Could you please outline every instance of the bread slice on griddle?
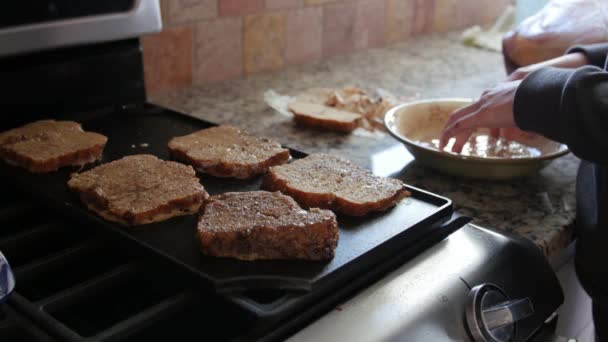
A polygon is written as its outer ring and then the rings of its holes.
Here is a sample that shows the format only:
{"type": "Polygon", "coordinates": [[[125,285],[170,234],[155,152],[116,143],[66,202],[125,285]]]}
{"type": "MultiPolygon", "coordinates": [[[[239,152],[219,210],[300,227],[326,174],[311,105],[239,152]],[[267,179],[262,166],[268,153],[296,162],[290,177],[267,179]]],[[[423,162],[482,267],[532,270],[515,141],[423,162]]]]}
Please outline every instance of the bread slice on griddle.
{"type": "Polygon", "coordinates": [[[100,159],[108,137],[96,133],[84,131],[79,123],[70,121],[40,120],[0,133],[0,157],[10,164],[24,168],[33,173],[53,172],[64,166],[80,166],[100,159]]]}
{"type": "Polygon", "coordinates": [[[333,258],[339,237],[336,216],[332,211],[313,208],[308,211],[304,210],[290,197],[277,192],[254,191],[252,192],[233,192],[212,196],[199,217],[197,230],[202,252],[208,256],[227,257],[245,260],[268,259],[288,259],[325,260],[333,258]]]}
{"type": "Polygon", "coordinates": [[[313,154],[288,164],[270,168],[264,179],[263,188],[272,191],[280,191],[292,197],[302,206],[308,208],[314,207],[328,209],[351,216],[362,216],[374,211],[383,211],[393,206],[409,194],[404,185],[400,180],[373,175],[370,171],[364,169],[342,158],[325,154],[313,154]]]}
{"type": "Polygon", "coordinates": [[[208,197],[203,187],[200,183],[193,168],[176,162],[162,160],[152,155],[132,155],[94,168],[85,172],[73,174],[67,185],[73,191],[79,194],[81,200],[88,208],[107,220],[127,225],[139,225],[166,220],[172,217],[196,213],[208,197]]]}
{"type": "Polygon", "coordinates": [[[282,147],[279,143],[266,139],[252,136],[240,129],[230,126],[219,126],[198,131],[188,135],[171,139],[168,146],[174,159],[188,163],[200,171],[218,177],[225,177],[241,179],[247,179],[266,172],[269,167],[286,163],[290,158],[289,150],[282,147]]]}

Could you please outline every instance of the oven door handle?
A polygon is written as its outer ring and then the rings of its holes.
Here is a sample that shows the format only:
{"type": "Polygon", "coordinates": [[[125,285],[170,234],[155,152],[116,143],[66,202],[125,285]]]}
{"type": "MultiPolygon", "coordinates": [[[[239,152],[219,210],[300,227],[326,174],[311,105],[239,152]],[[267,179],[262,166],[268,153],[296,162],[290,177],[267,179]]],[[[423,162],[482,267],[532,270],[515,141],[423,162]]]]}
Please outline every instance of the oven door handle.
{"type": "Polygon", "coordinates": [[[15,279],[13,273],[9,264],[5,256],[0,252],[0,304],[6,301],[14,289],[15,287],[15,279]]]}

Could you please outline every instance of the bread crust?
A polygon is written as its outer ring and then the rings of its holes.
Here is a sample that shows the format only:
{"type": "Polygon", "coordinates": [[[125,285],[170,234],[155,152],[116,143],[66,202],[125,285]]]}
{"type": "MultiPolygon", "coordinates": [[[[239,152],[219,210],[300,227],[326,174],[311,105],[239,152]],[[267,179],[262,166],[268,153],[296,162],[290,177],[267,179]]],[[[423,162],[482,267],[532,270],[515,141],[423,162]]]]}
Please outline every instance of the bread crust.
{"type": "Polygon", "coordinates": [[[254,177],[267,171],[269,167],[286,163],[291,159],[289,150],[281,147],[278,143],[265,139],[252,136],[240,129],[230,126],[219,126],[198,131],[188,135],[171,139],[168,145],[172,158],[190,164],[198,171],[218,177],[245,179],[254,177]],[[209,150],[209,155],[201,155],[209,150]]]}
{"type": "Polygon", "coordinates": [[[187,215],[196,213],[205,200],[209,197],[200,183],[192,167],[174,162],[161,160],[151,155],[133,155],[97,167],[79,174],[73,174],[68,183],[69,189],[77,193],[84,204],[90,209],[105,219],[130,226],[146,224],[165,220],[175,216],[187,215]]]}
{"type": "Polygon", "coordinates": [[[346,133],[350,133],[351,132],[358,127],[360,122],[362,118],[358,118],[351,121],[339,121],[328,119],[322,119],[309,116],[308,115],[295,112],[293,112],[296,123],[306,126],[320,129],[329,130],[346,133]]]}
{"type": "Polygon", "coordinates": [[[369,172],[341,158],[322,154],[315,154],[287,165],[271,168],[264,178],[262,188],[271,191],[280,191],[292,197],[301,205],[306,208],[311,208],[315,207],[327,209],[351,216],[363,216],[375,211],[384,211],[394,206],[397,202],[410,195],[402,182],[395,179],[375,176],[369,172]],[[377,195],[366,197],[365,183],[370,183],[383,188],[377,195]],[[316,187],[313,183],[317,179],[331,179],[316,187]],[[351,187],[354,192],[344,194],[337,189],[351,187]],[[302,180],[308,182],[303,185],[302,180]]]}
{"type": "Polygon", "coordinates": [[[229,257],[242,260],[281,259],[325,260],[333,258],[339,237],[336,217],[331,211],[314,208],[307,212],[303,211],[293,199],[278,192],[255,191],[244,193],[228,193],[212,196],[199,217],[197,236],[204,254],[217,257],[229,257]]]}
{"type": "Polygon", "coordinates": [[[329,130],[346,133],[351,132],[358,127],[363,119],[361,115],[354,113],[344,111],[326,106],[321,104],[295,102],[289,105],[289,109],[294,116],[294,120],[299,124],[320,129],[329,130]]]}
{"type": "Polygon", "coordinates": [[[108,138],[98,133],[83,131],[79,123],[70,121],[41,120],[4,132],[0,133],[0,158],[12,165],[24,168],[33,173],[42,173],[55,171],[64,166],[80,166],[100,160],[108,138]]]}

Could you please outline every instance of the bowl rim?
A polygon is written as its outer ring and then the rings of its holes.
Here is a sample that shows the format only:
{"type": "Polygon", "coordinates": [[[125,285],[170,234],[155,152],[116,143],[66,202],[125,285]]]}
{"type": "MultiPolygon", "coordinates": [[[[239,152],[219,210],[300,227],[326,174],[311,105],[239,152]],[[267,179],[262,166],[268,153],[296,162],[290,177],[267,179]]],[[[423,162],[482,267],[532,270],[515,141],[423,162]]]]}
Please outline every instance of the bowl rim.
{"type": "Polygon", "coordinates": [[[564,144],[559,143],[561,147],[565,147],[564,149],[537,157],[507,158],[487,158],[475,156],[466,156],[447,152],[421,145],[406,137],[399,133],[393,125],[388,123],[392,121],[394,123],[396,115],[401,109],[415,105],[422,104],[454,102],[469,103],[474,100],[470,98],[456,97],[450,98],[435,98],[411,101],[392,107],[386,114],[384,118],[384,126],[393,137],[407,146],[424,150],[441,157],[445,157],[456,160],[473,161],[484,163],[516,164],[552,160],[570,153],[570,149],[564,144]]]}

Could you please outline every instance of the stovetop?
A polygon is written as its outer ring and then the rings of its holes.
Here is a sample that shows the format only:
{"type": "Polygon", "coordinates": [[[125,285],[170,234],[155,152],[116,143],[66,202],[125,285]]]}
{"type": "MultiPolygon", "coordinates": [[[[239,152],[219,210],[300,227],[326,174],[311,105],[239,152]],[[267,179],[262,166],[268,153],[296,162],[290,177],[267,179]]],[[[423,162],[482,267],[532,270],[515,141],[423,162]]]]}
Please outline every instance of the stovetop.
{"type": "MultiPolygon", "coordinates": [[[[225,298],[202,289],[194,278],[183,272],[178,272],[168,264],[133,250],[119,241],[90,231],[20,195],[18,191],[11,190],[0,200],[0,248],[12,263],[17,279],[17,289],[8,303],[0,306],[0,341],[85,341],[206,340],[281,340],[290,337],[292,341],[331,340],[371,340],[446,341],[471,339],[463,317],[469,290],[476,285],[486,283],[498,284],[514,298],[525,297],[532,298],[536,315],[518,324],[516,342],[533,339],[562,301],[561,292],[553,274],[541,253],[530,242],[501,235],[473,225],[467,225],[408,262],[396,260],[391,264],[392,271],[352,290],[337,302],[312,304],[321,308],[270,326],[257,326],[255,319],[225,298]]],[[[273,302],[275,293],[257,293],[257,300],[273,302]]]]}
{"type": "Polygon", "coordinates": [[[10,262],[16,277],[17,287],[8,304],[1,306],[4,320],[0,320],[0,341],[25,339],[29,330],[34,326],[59,340],[76,341],[129,339],[128,340],[154,340],[164,337],[186,336],[210,338],[214,340],[227,340],[248,330],[247,318],[223,298],[199,289],[193,279],[183,272],[178,272],[162,262],[136,252],[121,242],[98,234],[34,203],[14,190],[9,192],[5,190],[4,200],[0,205],[0,248],[10,262]],[[222,329],[226,320],[231,322],[232,329],[222,329]]]}
{"type": "MultiPolygon", "coordinates": [[[[137,247],[130,240],[102,229],[96,221],[81,215],[67,215],[62,203],[42,201],[34,189],[10,188],[13,182],[5,182],[3,194],[0,198],[0,249],[10,261],[16,276],[17,289],[7,304],[2,305],[5,318],[0,323],[0,339],[35,340],[79,341],[162,340],[171,338],[201,340],[280,340],[300,330],[313,321],[329,312],[320,322],[329,321],[335,335],[345,328],[334,317],[347,316],[332,310],[360,291],[374,291],[367,297],[378,298],[384,291],[397,292],[400,286],[371,284],[385,284],[388,271],[402,272],[404,291],[418,293],[423,297],[434,294],[435,300],[421,302],[398,295],[393,299],[398,310],[401,304],[411,307],[406,317],[393,317],[392,324],[402,322],[407,336],[421,336],[417,324],[440,326],[439,331],[465,338],[468,334],[462,321],[463,304],[467,297],[467,289],[475,285],[490,282],[504,288],[510,296],[533,298],[536,316],[518,325],[518,340],[524,340],[533,334],[555,310],[561,301],[561,293],[551,270],[541,253],[529,242],[492,233],[468,226],[459,230],[469,220],[457,217],[446,224],[437,226],[412,244],[404,244],[380,261],[367,266],[330,291],[297,294],[289,291],[276,289],[248,291],[237,294],[218,294],[195,274],[181,268],[161,254],[137,247]],[[427,255],[432,255],[433,263],[423,267],[423,273],[406,269],[425,264],[427,255]],[[461,249],[469,252],[468,257],[458,259],[454,252],[461,249]],[[444,287],[449,295],[434,292],[435,286],[444,287]],[[455,238],[454,234],[466,234],[467,238],[455,238]],[[528,277],[536,280],[533,284],[527,282],[528,277]]],[[[123,108],[77,115],[82,121],[123,111],[130,112],[133,108],[123,108]]],[[[363,306],[365,313],[385,309],[381,302],[373,301],[363,306]]],[[[316,323],[296,336],[315,336],[328,329],[315,329],[316,323]]],[[[373,331],[361,321],[360,330],[373,331]]],[[[152,111],[164,113],[164,109],[153,106],[152,111]]],[[[443,340],[439,333],[434,340],[443,340]]]]}
{"type": "MultiPolygon", "coordinates": [[[[63,338],[74,341],[103,340],[131,334],[150,324],[160,323],[170,313],[188,309],[199,300],[217,304],[210,322],[236,317],[233,328],[218,333],[239,334],[259,334],[281,323],[285,332],[324,310],[394,267],[396,262],[403,262],[460,228],[467,220],[458,218],[445,224],[452,212],[450,200],[411,187],[412,197],[397,208],[351,222],[340,217],[341,238],[335,258],[328,264],[293,262],[242,262],[230,260],[209,260],[202,258],[194,241],[195,218],[182,218],[130,230],[107,223],[89,212],[66,188],[65,184],[72,170],[68,168],[54,173],[39,175],[29,174],[16,167],[1,164],[0,172],[20,189],[7,192],[4,210],[0,212],[0,248],[15,269],[18,290],[10,302],[26,315],[63,338]],[[233,284],[228,292],[209,281],[225,273],[238,275],[241,283],[237,293],[233,284]],[[281,276],[314,275],[308,288],[286,286],[281,276]],[[192,245],[193,255],[182,254],[192,245]],[[275,277],[279,282],[262,286],[275,277]],[[221,310],[229,311],[222,317],[221,310]]],[[[151,105],[143,104],[75,114],[84,127],[110,136],[102,163],[133,153],[149,153],[168,159],[166,143],[170,137],[190,133],[211,124],[151,105]],[[146,141],[145,151],[140,151],[141,141],[146,141]]],[[[233,182],[205,177],[203,183],[209,192],[246,191],[259,188],[259,180],[233,182]]],[[[302,157],[303,153],[292,151],[294,158],[302,157]]],[[[55,119],[71,119],[68,114],[55,119]]]]}
{"type": "MultiPolygon", "coordinates": [[[[272,323],[261,324],[248,312],[237,305],[230,299],[202,287],[196,277],[186,272],[181,272],[161,258],[156,258],[135,249],[122,239],[97,232],[86,227],[87,223],[69,219],[11,188],[6,187],[0,204],[0,249],[11,263],[17,282],[17,287],[8,303],[1,306],[3,314],[0,324],[0,340],[54,339],[58,341],[155,340],[162,337],[170,338],[178,336],[181,340],[202,338],[220,341],[236,338],[282,338],[304,324],[313,317],[331,308],[332,303],[318,311],[309,313],[278,329],[272,329],[272,323]],[[230,322],[230,328],[226,328],[226,322],[230,322]],[[277,335],[265,336],[271,332],[277,335]]],[[[277,305],[276,300],[284,295],[281,291],[260,291],[247,294],[249,298],[262,304],[277,305]]],[[[344,299],[354,288],[339,299],[344,299]]]]}

